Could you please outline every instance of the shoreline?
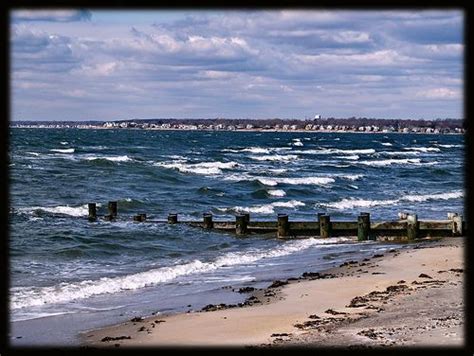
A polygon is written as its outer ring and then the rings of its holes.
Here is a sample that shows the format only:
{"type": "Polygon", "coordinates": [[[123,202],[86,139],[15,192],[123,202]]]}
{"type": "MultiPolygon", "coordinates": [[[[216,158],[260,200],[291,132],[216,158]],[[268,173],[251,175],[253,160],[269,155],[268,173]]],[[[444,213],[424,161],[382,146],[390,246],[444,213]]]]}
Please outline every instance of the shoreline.
{"type": "Polygon", "coordinates": [[[273,129],[233,129],[235,130],[221,129],[217,130],[213,129],[191,129],[169,128],[140,128],[128,127],[124,128],[116,127],[53,127],[31,127],[33,126],[25,127],[11,126],[8,128],[29,129],[70,129],[93,130],[125,130],[148,131],[173,131],[196,132],[261,132],[274,133],[278,132],[289,133],[293,132],[296,133],[331,133],[335,134],[342,133],[342,134],[349,133],[372,134],[405,134],[428,135],[465,135],[465,132],[433,133],[435,132],[409,132],[391,131],[387,132],[379,131],[354,131],[349,130],[345,131],[327,130],[313,130],[297,129],[293,130],[273,129]]]}
{"type": "Polygon", "coordinates": [[[296,346],[300,347],[331,346],[361,347],[415,345],[426,346],[463,346],[463,257],[464,237],[417,241],[412,248],[398,249],[396,245],[383,255],[377,255],[358,261],[349,261],[320,273],[305,272],[302,276],[281,281],[275,281],[267,288],[259,289],[247,288],[249,296],[244,303],[236,305],[209,305],[198,311],[174,314],[134,318],[127,322],[81,333],[80,338],[82,347],[92,348],[115,347],[159,347],[208,346],[267,347],[296,346]]]}

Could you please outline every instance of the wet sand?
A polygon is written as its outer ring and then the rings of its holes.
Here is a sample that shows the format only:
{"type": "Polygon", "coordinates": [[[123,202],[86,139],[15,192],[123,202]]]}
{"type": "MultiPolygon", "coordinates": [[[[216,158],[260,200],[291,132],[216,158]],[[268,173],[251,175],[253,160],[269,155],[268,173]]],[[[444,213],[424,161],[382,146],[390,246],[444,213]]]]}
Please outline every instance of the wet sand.
{"type": "Polygon", "coordinates": [[[464,291],[463,287],[464,271],[464,238],[448,238],[418,242],[410,249],[397,250],[397,245],[383,255],[375,255],[371,258],[358,261],[350,261],[322,273],[307,272],[300,277],[272,283],[268,288],[256,290],[249,288],[247,301],[238,305],[209,305],[200,311],[164,316],[143,318],[139,317],[125,323],[84,333],[81,338],[85,347],[178,347],[194,346],[211,347],[325,347],[462,346],[464,342],[464,291]]]}

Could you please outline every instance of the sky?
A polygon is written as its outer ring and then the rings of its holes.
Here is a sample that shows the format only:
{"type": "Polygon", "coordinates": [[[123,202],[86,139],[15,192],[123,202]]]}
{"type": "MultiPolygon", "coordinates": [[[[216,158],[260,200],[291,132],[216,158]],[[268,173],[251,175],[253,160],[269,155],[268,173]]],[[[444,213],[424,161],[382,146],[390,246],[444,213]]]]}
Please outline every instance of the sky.
{"type": "Polygon", "coordinates": [[[403,11],[391,10],[300,10],[290,9],[268,10],[105,10],[22,10],[10,11],[10,56],[11,120],[118,120],[140,118],[286,118],[309,119],[318,114],[324,117],[360,117],[413,119],[463,118],[464,38],[464,12],[456,9],[403,11]]]}

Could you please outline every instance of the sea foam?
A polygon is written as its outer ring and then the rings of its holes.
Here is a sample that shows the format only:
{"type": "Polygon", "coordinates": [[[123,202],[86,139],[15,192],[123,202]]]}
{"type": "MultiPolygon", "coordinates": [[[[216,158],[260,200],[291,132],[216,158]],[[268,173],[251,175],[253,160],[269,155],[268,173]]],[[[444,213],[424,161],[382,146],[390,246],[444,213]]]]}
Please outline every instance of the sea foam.
{"type": "Polygon", "coordinates": [[[63,153],[74,153],[75,151],[75,149],[73,148],[68,148],[66,149],[51,149],[50,151],[54,152],[63,153]]]}
{"type": "Polygon", "coordinates": [[[117,293],[122,291],[135,290],[170,281],[182,276],[193,275],[214,271],[224,267],[249,264],[265,259],[289,255],[304,250],[313,246],[348,242],[353,241],[347,237],[320,239],[310,238],[302,240],[290,241],[279,247],[270,250],[253,248],[247,251],[226,253],[212,261],[206,262],[195,260],[185,263],[168,266],[128,275],[115,277],[104,277],[94,280],[85,280],[71,283],[63,282],[53,286],[39,287],[11,287],[10,304],[12,309],[36,306],[41,306],[47,304],[64,303],[87,298],[97,295],[117,293]]]}

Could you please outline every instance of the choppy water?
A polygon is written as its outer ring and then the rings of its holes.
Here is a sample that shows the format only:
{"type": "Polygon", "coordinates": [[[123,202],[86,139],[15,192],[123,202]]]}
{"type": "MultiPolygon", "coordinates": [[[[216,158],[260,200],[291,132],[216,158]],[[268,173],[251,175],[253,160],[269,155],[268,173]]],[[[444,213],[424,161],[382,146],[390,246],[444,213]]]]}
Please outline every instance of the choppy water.
{"type": "Polygon", "coordinates": [[[328,212],[333,220],[355,219],[360,211],[370,211],[373,220],[395,219],[399,211],[416,212],[420,219],[445,219],[448,212],[463,212],[464,196],[464,136],[455,135],[220,132],[50,129],[11,129],[10,154],[11,200],[10,227],[11,299],[12,338],[15,343],[55,343],[74,342],[77,331],[125,319],[134,314],[186,309],[190,303],[195,309],[211,302],[242,300],[243,296],[221,289],[228,285],[263,285],[272,279],[299,275],[303,271],[320,269],[334,265],[345,259],[371,253],[388,247],[379,243],[354,244],[344,239],[279,241],[271,237],[254,236],[246,238],[179,225],[136,224],[131,221],[134,214],[144,212],[151,218],[165,219],[169,212],[178,212],[180,219],[200,219],[203,212],[211,211],[217,219],[232,218],[236,212],[248,211],[253,219],[274,220],[277,213],[287,212],[292,220],[315,219],[316,212],[328,212]],[[86,220],[88,202],[99,202],[98,213],[105,214],[108,200],[118,200],[119,220],[114,223],[100,221],[91,224],[86,220]],[[50,339],[40,339],[36,333],[38,318],[47,316],[50,339]]]}

